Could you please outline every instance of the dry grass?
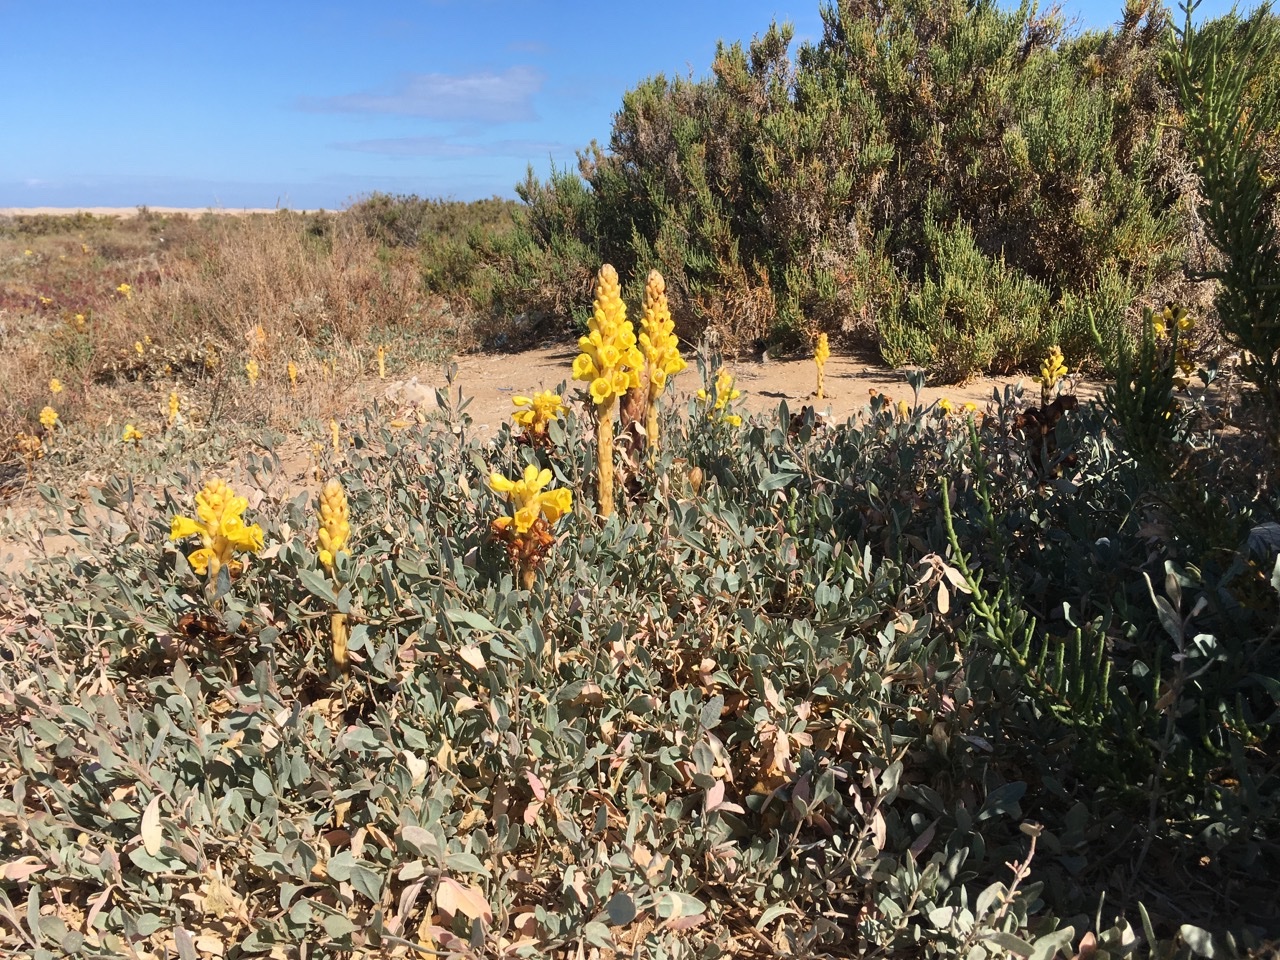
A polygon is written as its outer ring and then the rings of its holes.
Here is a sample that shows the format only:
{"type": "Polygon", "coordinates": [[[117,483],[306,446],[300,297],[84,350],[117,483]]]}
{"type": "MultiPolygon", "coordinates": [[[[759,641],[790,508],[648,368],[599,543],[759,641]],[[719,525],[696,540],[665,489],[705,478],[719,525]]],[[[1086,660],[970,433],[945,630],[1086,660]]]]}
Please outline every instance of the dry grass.
{"type": "Polygon", "coordinates": [[[148,434],[166,426],[169,393],[178,392],[187,418],[205,425],[294,426],[302,419],[334,417],[349,404],[352,382],[377,373],[377,347],[383,344],[389,372],[466,344],[468,335],[439,297],[424,291],[420,263],[413,251],[383,247],[349,216],[282,213],[241,217],[140,216],[135,218],[37,217],[0,220],[0,461],[15,467],[14,437],[20,432],[40,435],[39,413],[47,404],[56,408],[63,434],[87,436],[106,427],[135,421],[148,434]],[[256,384],[245,370],[251,360],[258,366],[256,384]],[[49,387],[53,377],[64,386],[56,396],[49,387]]]}

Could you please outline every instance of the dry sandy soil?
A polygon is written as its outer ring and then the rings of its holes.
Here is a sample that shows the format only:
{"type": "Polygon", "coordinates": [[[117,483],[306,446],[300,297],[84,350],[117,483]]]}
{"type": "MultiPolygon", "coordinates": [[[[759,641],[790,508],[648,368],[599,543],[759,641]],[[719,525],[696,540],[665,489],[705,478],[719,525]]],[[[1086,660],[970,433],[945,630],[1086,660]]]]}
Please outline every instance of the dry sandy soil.
{"type": "MultiPolygon", "coordinates": [[[[726,363],[742,393],[739,403],[752,413],[771,414],[783,399],[794,413],[809,403],[841,422],[865,408],[872,393],[884,393],[894,401],[913,399],[905,373],[867,364],[846,356],[833,355],[826,366],[826,397],[821,403],[814,400],[815,370],[812,360],[726,363]]],[[[512,397],[568,382],[568,393],[574,392],[570,369],[577,350],[572,340],[516,353],[463,355],[457,359],[457,372],[453,387],[471,400],[466,409],[479,436],[496,431],[512,412],[512,397]]],[[[0,518],[0,573],[20,569],[35,553],[30,533],[41,526],[37,501],[31,495],[7,504],[0,518]]],[[[435,405],[435,388],[447,385],[444,366],[427,366],[408,379],[397,381],[369,381],[362,392],[368,399],[377,398],[403,410],[417,405],[431,410],[435,405]]],[[[1019,380],[983,378],[958,387],[925,387],[919,399],[926,407],[947,396],[956,405],[972,401],[982,410],[992,399],[993,392],[1019,380]]],[[[309,487],[307,447],[301,440],[280,451],[290,495],[309,487]]],[[[676,397],[682,403],[699,388],[698,376],[692,368],[675,379],[676,397]]],[[[43,548],[50,552],[67,551],[75,545],[69,537],[44,535],[43,548]]],[[[1097,390],[1091,383],[1077,386],[1077,392],[1086,396],[1097,390]]],[[[1023,378],[1024,389],[1033,394],[1037,387],[1030,379],[1023,378]]]]}

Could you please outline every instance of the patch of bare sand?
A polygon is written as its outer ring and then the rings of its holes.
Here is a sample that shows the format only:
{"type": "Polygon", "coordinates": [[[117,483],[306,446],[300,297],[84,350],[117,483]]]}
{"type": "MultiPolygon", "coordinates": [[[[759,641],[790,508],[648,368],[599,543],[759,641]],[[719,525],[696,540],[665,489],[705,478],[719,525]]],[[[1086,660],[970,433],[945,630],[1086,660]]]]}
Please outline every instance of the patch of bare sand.
{"type": "MultiPolygon", "coordinates": [[[[872,392],[885,394],[895,401],[913,399],[906,373],[868,364],[851,357],[832,355],[825,370],[826,399],[818,403],[812,396],[817,381],[812,359],[760,362],[727,361],[726,365],[742,394],[740,404],[752,414],[771,414],[784,399],[793,413],[808,404],[842,422],[865,408],[872,392]]],[[[571,366],[578,349],[571,340],[515,353],[462,355],[456,359],[456,375],[450,392],[461,391],[478,437],[493,435],[511,416],[512,397],[567,383],[570,394],[579,386],[571,381],[571,366]]],[[[75,542],[65,534],[41,535],[39,547],[31,535],[47,524],[33,495],[8,504],[0,523],[0,573],[15,572],[42,552],[61,553],[73,550],[75,542]]],[[[409,378],[396,381],[368,381],[355,394],[367,401],[374,398],[402,412],[414,406],[429,410],[435,408],[435,388],[447,386],[446,366],[433,364],[412,372],[409,378]]],[[[970,401],[983,410],[997,392],[1020,378],[979,378],[961,386],[925,386],[919,399],[926,407],[945,397],[958,406],[970,401]]],[[[269,494],[286,498],[316,486],[308,475],[309,445],[300,439],[279,448],[283,468],[269,494]]],[[[674,380],[676,399],[683,404],[701,385],[692,367],[674,380]]],[[[1097,394],[1096,384],[1078,384],[1075,391],[1082,396],[1097,394]]],[[[1025,390],[1033,397],[1037,388],[1030,378],[1021,378],[1025,390]]],[[[79,499],[87,504],[83,490],[79,499]]]]}

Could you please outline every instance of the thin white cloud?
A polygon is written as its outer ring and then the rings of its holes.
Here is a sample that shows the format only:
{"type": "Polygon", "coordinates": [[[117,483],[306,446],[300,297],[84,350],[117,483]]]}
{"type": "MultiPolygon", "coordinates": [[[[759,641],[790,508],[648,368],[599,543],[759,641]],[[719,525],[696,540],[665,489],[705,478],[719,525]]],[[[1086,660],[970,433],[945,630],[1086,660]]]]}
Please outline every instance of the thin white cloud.
{"type": "Polygon", "coordinates": [[[507,139],[481,143],[465,143],[438,136],[375,139],[334,143],[332,147],[345,150],[394,156],[431,157],[446,159],[491,156],[531,158],[565,154],[574,150],[571,145],[557,142],[519,139],[507,139]]]}
{"type": "Polygon", "coordinates": [[[409,75],[389,91],[360,93],[320,98],[304,98],[299,102],[302,109],[318,112],[392,114],[436,120],[496,123],[537,120],[532,99],[541,90],[545,78],[542,71],[530,66],[514,66],[500,73],[485,71],[456,75],[433,73],[409,75]]]}

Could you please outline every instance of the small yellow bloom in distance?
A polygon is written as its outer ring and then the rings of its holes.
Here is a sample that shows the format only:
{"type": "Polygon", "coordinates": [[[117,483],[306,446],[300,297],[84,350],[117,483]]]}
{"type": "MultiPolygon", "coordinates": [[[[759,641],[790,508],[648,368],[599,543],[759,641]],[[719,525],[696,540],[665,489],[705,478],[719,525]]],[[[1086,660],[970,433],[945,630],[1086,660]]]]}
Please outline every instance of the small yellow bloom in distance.
{"type": "Polygon", "coordinates": [[[260,375],[260,368],[256,359],[250,358],[245,365],[245,371],[251,387],[255,385],[260,375]]]}
{"type": "Polygon", "coordinates": [[[938,401],[937,407],[940,413],[944,416],[950,416],[954,410],[954,405],[950,399],[944,397],[938,401]]]}
{"type": "Polygon", "coordinates": [[[54,428],[58,421],[59,416],[56,410],[51,406],[46,405],[41,411],[39,415],[39,421],[46,429],[50,430],[54,428]]]}
{"type": "Polygon", "coordinates": [[[330,426],[332,446],[335,453],[341,452],[341,444],[340,429],[336,419],[331,419],[330,426]]]}
{"type": "Polygon", "coordinates": [[[830,351],[827,333],[823,332],[818,335],[814,358],[816,363],[820,366],[824,366],[830,356],[830,351]]]}
{"type": "Polygon", "coordinates": [[[63,391],[64,387],[60,380],[56,377],[49,380],[49,388],[50,392],[56,395],[63,391]]]}
{"type": "Polygon", "coordinates": [[[135,351],[139,356],[144,355],[144,349],[143,345],[141,341],[135,341],[134,347],[135,351]]]}
{"type": "Polygon", "coordinates": [[[122,436],[122,442],[127,443],[131,442],[136,443],[142,439],[144,435],[141,431],[136,428],[134,424],[130,423],[125,426],[122,436]]]}
{"type": "Polygon", "coordinates": [[[171,426],[174,423],[178,416],[180,409],[180,399],[177,391],[171,391],[168,398],[168,421],[171,426]]]}
{"type": "Polygon", "coordinates": [[[1059,347],[1056,345],[1051,348],[1049,353],[1042,363],[1040,369],[1040,375],[1034,379],[1047,389],[1052,389],[1069,371],[1065,364],[1063,355],[1059,347]]]}
{"type": "Polygon", "coordinates": [[[126,282],[122,282],[116,289],[117,294],[118,293],[126,299],[131,299],[132,293],[132,286],[126,282]]]}
{"type": "Polygon", "coordinates": [[[385,379],[385,348],[383,345],[379,345],[377,349],[377,362],[379,378],[381,379],[385,379]]]}
{"type": "Polygon", "coordinates": [[[287,365],[287,371],[291,389],[296,389],[298,378],[298,369],[296,363],[293,361],[289,361],[287,365]]]}

